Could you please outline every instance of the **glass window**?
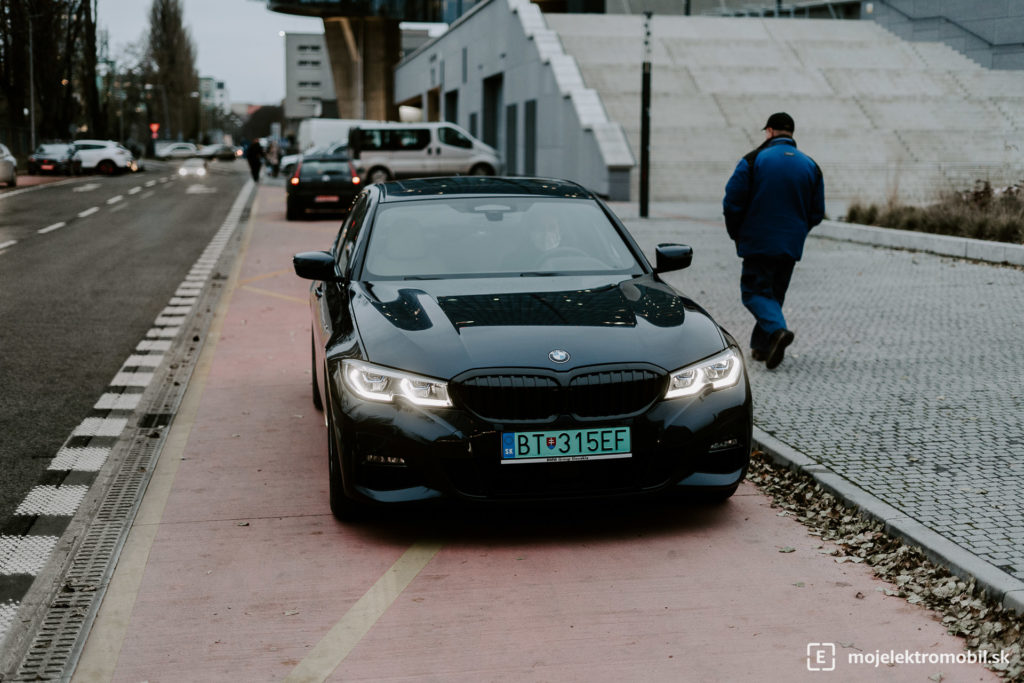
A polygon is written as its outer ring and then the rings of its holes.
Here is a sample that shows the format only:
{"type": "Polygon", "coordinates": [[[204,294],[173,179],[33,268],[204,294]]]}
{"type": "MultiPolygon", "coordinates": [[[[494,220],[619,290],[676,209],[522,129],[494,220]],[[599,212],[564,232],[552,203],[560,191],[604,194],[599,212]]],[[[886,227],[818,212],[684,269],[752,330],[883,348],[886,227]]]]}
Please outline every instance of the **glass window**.
{"type": "Polygon", "coordinates": [[[325,175],[332,176],[343,175],[347,177],[351,175],[351,170],[348,162],[343,160],[329,160],[307,159],[302,162],[299,171],[299,178],[304,179],[317,178],[325,175]]]}
{"type": "Polygon", "coordinates": [[[347,276],[354,249],[355,243],[363,223],[369,204],[368,196],[364,193],[357,200],[347,219],[343,225],[338,238],[338,244],[336,252],[336,257],[340,272],[347,276]]]}
{"type": "Polygon", "coordinates": [[[488,277],[543,273],[592,273],[639,274],[642,269],[615,226],[593,200],[574,200],[526,197],[475,197],[443,200],[408,201],[381,205],[375,216],[366,255],[363,278],[403,279],[421,277],[488,277]]]}
{"type": "Polygon", "coordinates": [[[458,147],[467,148],[472,148],[473,144],[471,140],[454,128],[448,127],[441,127],[439,130],[439,138],[442,143],[458,147]]]}

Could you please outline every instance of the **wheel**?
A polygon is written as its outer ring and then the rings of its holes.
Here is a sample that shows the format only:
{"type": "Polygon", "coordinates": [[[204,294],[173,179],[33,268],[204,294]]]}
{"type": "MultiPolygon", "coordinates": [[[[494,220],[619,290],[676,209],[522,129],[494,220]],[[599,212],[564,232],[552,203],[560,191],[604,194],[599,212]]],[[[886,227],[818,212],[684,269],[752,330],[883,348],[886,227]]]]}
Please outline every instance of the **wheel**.
{"type": "Polygon", "coordinates": [[[12,174],[11,179],[8,183],[9,187],[16,187],[17,185],[17,175],[15,170],[12,174]]]}
{"type": "Polygon", "coordinates": [[[490,165],[483,163],[478,163],[472,167],[470,171],[470,175],[479,176],[494,175],[494,169],[490,165]]]}
{"type": "Polygon", "coordinates": [[[293,202],[287,202],[286,207],[286,220],[292,221],[299,220],[303,216],[304,212],[302,208],[298,206],[293,202]]]}
{"type": "Polygon", "coordinates": [[[96,171],[104,175],[113,175],[116,170],[116,166],[112,161],[108,160],[104,160],[97,164],[96,171]]]}
{"type": "Polygon", "coordinates": [[[367,177],[370,184],[374,184],[386,182],[391,179],[390,174],[386,168],[380,167],[374,167],[369,172],[367,177]]]}
{"type": "Polygon", "coordinates": [[[363,517],[364,506],[346,495],[344,491],[340,462],[340,452],[337,448],[330,408],[327,409],[328,449],[329,497],[331,510],[334,517],[340,521],[347,522],[357,521],[363,517]]]}
{"type": "Polygon", "coordinates": [[[311,360],[312,390],[313,403],[315,408],[320,411],[323,411],[323,404],[319,390],[318,374],[319,370],[316,362],[315,343],[315,337],[311,329],[311,360]]]}

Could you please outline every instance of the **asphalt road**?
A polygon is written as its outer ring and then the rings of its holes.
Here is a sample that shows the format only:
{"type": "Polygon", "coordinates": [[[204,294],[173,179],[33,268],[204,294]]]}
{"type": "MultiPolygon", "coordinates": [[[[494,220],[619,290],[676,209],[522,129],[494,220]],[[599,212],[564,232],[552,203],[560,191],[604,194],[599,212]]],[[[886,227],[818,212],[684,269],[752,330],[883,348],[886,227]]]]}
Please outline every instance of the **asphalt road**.
{"type": "Polygon", "coordinates": [[[210,174],[201,179],[177,175],[178,164],[149,162],[146,172],[111,177],[89,176],[0,192],[0,473],[0,532],[7,527],[22,497],[43,475],[49,461],[81,421],[163,307],[222,221],[247,176],[245,164],[212,165],[210,174]]]}

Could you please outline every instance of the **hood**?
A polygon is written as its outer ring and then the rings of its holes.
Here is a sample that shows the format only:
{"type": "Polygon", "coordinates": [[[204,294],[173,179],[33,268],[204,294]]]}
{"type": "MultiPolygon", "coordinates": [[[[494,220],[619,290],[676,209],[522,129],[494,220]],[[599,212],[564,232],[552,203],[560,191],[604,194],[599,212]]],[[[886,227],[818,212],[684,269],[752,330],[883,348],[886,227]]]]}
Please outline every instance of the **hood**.
{"type": "Polygon", "coordinates": [[[368,361],[444,379],[473,368],[498,367],[532,367],[563,371],[596,364],[641,362],[652,363],[670,371],[713,354],[727,346],[721,330],[700,307],[651,275],[619,281],[603,276],[564,276],[545,278],[510,278],[353,282],[352,312],[368,361]],[[556,348],[568,352],[569,361],[555,364],[547,355],[556,348]]]}

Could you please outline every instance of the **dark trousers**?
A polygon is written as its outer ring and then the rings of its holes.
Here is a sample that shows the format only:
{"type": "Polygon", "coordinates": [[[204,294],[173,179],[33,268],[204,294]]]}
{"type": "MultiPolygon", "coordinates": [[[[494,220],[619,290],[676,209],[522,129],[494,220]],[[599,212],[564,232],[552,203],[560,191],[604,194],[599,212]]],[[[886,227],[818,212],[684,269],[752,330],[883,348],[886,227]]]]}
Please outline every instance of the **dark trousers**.
{"type": "Polygon", "coordinates": [[[756,319],[750,342],[751,349],[767,352],[770,335],[781,329],[786,329],[786,323],[782,309],[795,264],[794,260],[788,257],[758,257],[746,257],[743,262],[741,280],[741,301],[756,319]]]}

